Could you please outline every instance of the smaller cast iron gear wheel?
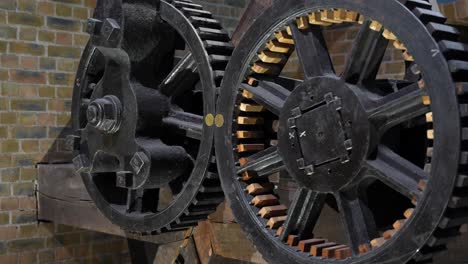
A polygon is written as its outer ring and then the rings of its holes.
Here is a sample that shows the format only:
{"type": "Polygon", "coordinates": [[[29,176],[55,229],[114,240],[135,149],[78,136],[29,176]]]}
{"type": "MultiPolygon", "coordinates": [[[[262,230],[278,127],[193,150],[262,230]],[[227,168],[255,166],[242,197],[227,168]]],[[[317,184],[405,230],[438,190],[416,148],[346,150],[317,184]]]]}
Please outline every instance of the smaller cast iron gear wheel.
{"type": "Polygon", "coordinates": [[[227,34],[209,12],[191,1],[170,1],[134,0],[130,1],[100,0],[97,5],[94,18],[89,20],[88,28],[91,38],[83,55],[77,76],[73,100],[73,126],[76,133],[68,139],[75,152],[74,163],[96,205],[111,221],[127,231],[142,234],[149,234],[186,229],[206,218],[224,199],[212,151],[216,92],[233,49],[227,34]]]}
{"type": "Polygon", "coordinates": [[[459,34],[456,29],[445,24],[446,18],[439,13],[431,10],[431,4],[422,0],[316,0],[294,1],[277,1],[257,18],[238,45],[227,68],[217,105],[217,114],[227,121],[215,131],[215,146],[222,185],[235,217],[266,260],[272,263],[430,263],[434,253],[445,250],[448,241],[460,234],[460,227],[468,221],[468,178],[467,111],[468,47],[458,41],[459,34]],[[327,29],[351,28],[359,29],[354,41],[349,41],[350,53],[342,70],[335,67],[324,34],[327,29]],[[379,70],[389,44],[393,46],[407,71],[403,78],[378,78],[379,70]],[[303,78],[288,78],[282,75],[284,67],[296,55],[301,66],[303,78]],[[332,230],[320,229],[324,221],[334,224],[332,230]],[[321,218],[326,209],[332,217],[321,218]]]}

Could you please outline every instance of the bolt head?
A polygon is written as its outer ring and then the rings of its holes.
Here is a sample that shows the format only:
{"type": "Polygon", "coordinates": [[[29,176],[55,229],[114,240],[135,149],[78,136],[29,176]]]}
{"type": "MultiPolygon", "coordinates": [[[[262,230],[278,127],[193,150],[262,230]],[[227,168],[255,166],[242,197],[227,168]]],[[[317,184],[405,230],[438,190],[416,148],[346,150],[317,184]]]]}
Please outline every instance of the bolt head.
{"type": "Polygon", "coordinates": [[[98,106],[92,104],[92,105],[89,106],[87,110],[87,116],[88,122],[92,124],[95,124],[99,123],[99,116],[100,111],[98,107],[98,106]]]}
{"type": "Polygon", "coordinates": [[[149,165],[149,159],[145,153],[143,152],[136,152],[132,158],[130,162],[130,164],[135,174],[140,174],[144,168],[145,167],[149,165]]]}
{"type": "Polygon", "coordinates": [[[102,25],[102,21],[97,19],[91,18],[89,18],[87,22],[87,26],[86,31],[88,34],[93,35],[99,33],[99,31],[102,25]]]}
{"type": "Polygon", "coordinates": [[[114,42],[118,41],[121,35],[121,30],[120,26],[117,22],[117,21],[113,19],[107,18],[104,22],[104,23],[101,30],[101,34],[105,39],[106,40],[110,42],[114,42]]]}

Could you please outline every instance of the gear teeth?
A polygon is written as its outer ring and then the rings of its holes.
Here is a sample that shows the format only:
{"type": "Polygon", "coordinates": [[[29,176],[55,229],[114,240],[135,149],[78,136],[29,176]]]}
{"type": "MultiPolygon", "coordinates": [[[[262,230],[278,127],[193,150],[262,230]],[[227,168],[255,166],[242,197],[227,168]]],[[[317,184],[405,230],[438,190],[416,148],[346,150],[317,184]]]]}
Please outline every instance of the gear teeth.
{"type": "Polygon", "coordinates": [[[390,40],[394,41],[398,39],[397,38],[395,34],[389,30],[388,29],[384,29],[383,33],[382,34],[384,38],[390,40]]]}
{"type": "Polygon", "coordinates": [[[393,45],[396,49],[401,50],[406,50],[406,46],[401,42],[398,40],[397,40],[393,42],[393,45]]]}
{"type": "Polygon", "coordinates": [[[240,125],[260,125],[264,124],[264,119],[260,117],[244,117],[240,116],[242,117],[238,117],[237,122],[240,125]]]}
{"type": "Polygon", "coordinates": [[[397,232],[397,230],[391,229],[392,230],[388,230],[384,232],[383,237],[386,240],[390,240],[397,232]]]}
{"type": "Polygon", "coordinates": [[[418,8],[414,8],[413,11],[414,14],[419,17],[420,20],[425,24],[429,23],[430,22],[444,24],[446,21],[447,20],[445,16],[438,12],[426,9],[418,8]]]}
{"type": "Polygon", "coordinates": [[[258,113],[263,111],[264,109],[265,108],[261,105],[253,104],[241,103],[239,109],[244,112],[251,112],[258,113]]]}
{"type": "Polygon", "coordinates": [[[371,241],[371,244],[372,248],[378,248],[382,246],[386,241],[383,237],[379,237],[381,238],[377,238],[371,241]]]}
{"type": "Polygon", "coordinates": [[[189,19],[192,24],[199,27],[208,27],[216,29],[220,29],[222,28],[219,21],[215,19],[212,18],[200,17],[193,16],[189,19]]]}
{"type": "Polygon", "coordinates": [[[209,57],[211,64],[212,68],[215,70],[221,70],[225,69],[230,59],[230,57],[229,56],[219,55],[210,55],[209,57]]]}
{"type": "Polygon", "coordinates": [[[256,73],[259,74],[265,74],[272,75],[279,74],[281,70],[277,65],[273,64],[266,63],[262,62],[257,62],[252,66],[251,70],[256,73]]]}
{"type": "Polygon", "coordinates": [[[352,252],[351,252],[350,248],[344,245],[337,245],[337,246],[325,248],[322,252],[322,256],[323,258],[334,259],[344,259],[350,257],[351,257],[352,252]],[[344,254],[342,253],[346,253],[342,251],[346,251],[349,253],[344,254]],[[343,255],[346,255],[346,257],[343,257],[343,255]]]}
{"type": "Polygon", "coordinates": [[[274,188],[274,186],[273,184],[268,182],[269,183],[254,183],[247,186],[246,189],[247,193],[254,196],[259,195],[267,194],[271,194],[274,188]]]}
{"type": "Polygon", "coordinates": [[[225,42],[216,41],[210,40],[205,40],[204,42],[205,48],[209,53],[214,54],[225,55],[230,56],[232,53],[234,49],[234,48],[231,43],[225,42]]]}
{"type": "Polygon", "coordinates": [[[417,8],[432,9],[432,4],[424,0],[407,0],[405,4],[405,6],[409,8],[410,9],[417,8]]]}
{"type": "Polygon", "coordinates": [[[262,62],[267,63],[278,64],[282,64],[286,63],[287,59],[287,56],[283,54],[269,51],[262,51],[258,56],[262,62]]]}
{"type": "Polygon", "coordinates": [[[298,247],[299,250],[303,252],[310,252],[312,246],[322,244],[327,242],[327,240],[323,239],[306,239],[308,240],[303,240],[299,242],[298,247]]]}
{"type": "MultiPolygon", "coordinates": [[[[313,25],[328,26],[332,25],[332,23],[329,23],[322,20],[321,16],[321,12],[314,12],[309,14],[309,24],[313,25]]],[[[290,36],[291,35],[290,33],[292,32],[289,32],[290,36]]]]}
{"type": "Polygon", "coordinates": [[[336,243],[332,242],[328,242],[326,243],[315,245],[313,245],[310,250],[310,254],[313,256],[318,257],[322,256],[323,252],[323,250],[327,248],[336,247],[337,245],[336,243]]]}
{"type": "Polygon", "coordinates": [[[264,132],[262,131],[237,131],[236,134],[238,139],[242,139],[257,138],[263,138],[264,136],[264,132]]]}
{"type": "Polygon", "coordinates": [[[468,210],[460,210],[448,209],[445,216],[442,220],[439,225],[440,228],[445,229],[460,226],[466,223],[468,223],[468,210]]]}
{"type": "Polygon", "coordinates": [[[294,45],[294,40],[291,35],[290,36],[286,30],[282,30],[282,31],[276,33],[275,36],[277,38],[278,42],[285,44],[292,45],[294,45]]]}
{"type": "Polygon", "coordinates": [[[289,235],[287,240],[287,244],[292,247],[296,247],[299,243],[299,236],[293,235],[289,235]]]}
{"type": "Polygon", "coordinates": [[[204,27],[200,27],[197,29],[199,35],[202,40],[208,40],[221,41],[225,41],[225,42],[229,41],[229,37],[227,33],[224,30],[220,29],[216,29],[204,27]]]}
{"type": "Polygon", "coordinates": [[[261,208],[267,206],[274,206],[279,204],[279,201],[277,197],[271,194],[267,194],[269,195],[261,195],[254,197],[251,203],[255,206],[261,208]]]}
{"type": "Polygon", "coordinates": [[[327,10],[323,10],[320,12],[321,16],[321,21],[333,24],[339,24],[343,22],[344,21],[335,18],[334,10],[333,9],[329,9],[327,10]]]}
{"type": "Polygon", "coordinates": [[[466,175],[459,175],[456,185],[456,186],[460,188],[467,187],[468,187],[468,176],[466,175]]]}
{"type": "Polygon", "coordinates": [[[431,22],[426,25],[426,27],[431,34],[435,39],[442,39],[456,41],[458,40],[460,34],[458,30],[457,30],[453,27],[443,24],[435,23],[431,22]]]}
{"type": "Polygon", "coordinates": [[[287,212],[287,207],[283,205],[275,205],[273,206],[268,206],[264,207],[259,211],[258,215],[259,215],[263,218],[268,218],[266,219],[273,217],[282,216],[286,214],[287,212]]]}
{"type": "Polygon", "coordinates": [[[301,30],[303,30],[309,28],[308,18],[304,16],[303,16],[301,17],[300,17],[296,19],[297,27],[301,30]]]}
{"type": "Polygon", "coordinates": [[[283,43],[280,43],[278,40],[274,39],[267,43],[267,47],[269,51],[275,52],[287,54],[290,52],[291,48],[291,46],[287,44],[283,43]]]}
{"type": "Polygon", "coordinates": [[[439,42],[439,46],[441,51],[447,59],[459,59],[468,60],[468,45],[459,42],[444,40],[439,42]]]}
{"type": "Polygon", "coordinates": [[[265,145],[263,144],[241,144],[237,146],[237,152],[241,153],[246,152],[254,152],[261,151],[265,149],[265,145]]]}
{"type": "Polygon", "coordinates": [[[193,8],[186,7],[182,7],[181,10],[182,12],[188,16],[202,17],[207,18],[212,18],[212,16],[211,12],[203,10],[201,10],[193,8]]]}
{"type": "Polygon", "coordinates": [[[374,21],[371,22],[369,26],[370,29],[374,31],[380,32],[382,30],[383,26],[380,22],[374,20],[374,21]]]}
{"type": "Polygon", "coordinates": [[[468,81],[468,63],[467,61],[455,60],[451,60],[448,62],[449,66],[450,70],[451,70],[455,80],[458,81],[468,81]]]}
{"type": "Polygon", "coordinates": [[[277,217],[273,217],[269,219],[267,223],[267,227],[271,229],[276,229],[283,225],[287,218],[287,216],[281,216],[277,217]]]}
{"type": "Polygon", "coordinates": [[[188,8],[202,10],[203,8],[202,6],[191,2],[181,1],[173,1],[174,6],[178,8],[188,8]]]}

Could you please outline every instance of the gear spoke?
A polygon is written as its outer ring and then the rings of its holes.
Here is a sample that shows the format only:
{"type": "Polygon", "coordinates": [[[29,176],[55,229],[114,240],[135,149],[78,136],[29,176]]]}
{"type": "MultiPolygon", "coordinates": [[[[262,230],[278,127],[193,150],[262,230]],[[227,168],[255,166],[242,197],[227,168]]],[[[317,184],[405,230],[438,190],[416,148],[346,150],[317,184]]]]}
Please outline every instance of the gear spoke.
{"type": "Polygon", "coordinates": [[[296,191],[294,200],[289,209],[287,219],[283,227],[283,231],[280,238],[284,241],[288,238],[289,235],[297,235],[299,240],[307,239],[313,236],[313,231],[323,208],[324,207],[327,195],[323,193],[319,193],[305,188],[301,188],[296,191]]]}
{"type": "Polygon", "coordinates": [[[388,45],[388,40],[383,37],[381,31],[375,31],[369,28],[371,21],[365,21],[355,41],[352,51],[347,63],[344,73],[342,74],[342,78],[347,82],[353,84],[359,84],[368,81],[375,80],[388,45]]]}
{"type": "Polygon", "coordinates": [[[278,172],[284,168],[284,164],[282,159],[277,151],[277,147],[272,147],[257,153],[249,157],[248,158],[248,162],[243,166],[238,169],[238,174],[242,173],[246,171],[254,171],[260,176],[269,175],[278,172]]]}
{"type": "Polygon", "coordinates": [[[430,110],[429,106],[424,105],[423,101],[423,97],[425,94],[424,90],[420,89],[417,84],[413,84],[404,88],[381,99],[368,109],[369,119],[373,122],[377,129],[376,129],[379,133],[381,135],[390,128],[419,116],[423,115],[429,112],[430,110]]]}
{"type": "Polygon", "coordinates": [[[178,111],[173,113],[167,117],[163,119],[163,123],[168,126],[174,127],[182,132],[186,137],[195,139],[200,140],[202,139],[203,125],[203,117],[201,116],[185,112],[178,111]]]}
{"type": "Polygon", "coordinates": [[[276,83],[267,81],[260,81],[257,86],[251,86],[247,84],[243,84],[244,89],[248,91],[253,94],[253,100],[267,108],[268,110],[277,115],[278,115],[283,107],[286,100],[290,94],[289,90],[276,83]]]}
{"type": "Polygon", "coordinates": [[[359,196],[355,194],[350,195],[346,193],[341,192],[334,195],[338,204],[342,223],[343,223],[348,241],[354,255],[359,254],[359,247],[370,243],[371,239],[377,236],[378,233],[376,229],[375,221],[373,218],[372,214],[367,206],[359,196]]]}
{"type": "Polygon", "coordinates": [[[409,161],[400,156],[385,146],[379,146],[377,157],[375,160],[369,160],[367,163],[367,174],[380,180],[385,184],[392,188],[396,191],[410,199],[421,196],[421,191],[417,188],[420,181],[426,180],[430,177],[425,171],[409,161]]]}
{"type": "Polygon", "coordinates": [[[179,62],[167,76],[162,82],[159,87],[159,91],[163,94],[167,96],[176,96],[182,94],[186,91],[193,88],[199,79],[199,77],[196,63],[191,53],[189,53],[184,57],[179,62]]]}
{"type": "Polygon", "coordinates": [[[335,73],[328,49],[322,33],[321,27],[312,25],[305,29],[299,29],[296,23],[289,24],[290,25],[296,48],[299,60],[302,65],[306,80],[318,76],[331,75],[335,73]]]}

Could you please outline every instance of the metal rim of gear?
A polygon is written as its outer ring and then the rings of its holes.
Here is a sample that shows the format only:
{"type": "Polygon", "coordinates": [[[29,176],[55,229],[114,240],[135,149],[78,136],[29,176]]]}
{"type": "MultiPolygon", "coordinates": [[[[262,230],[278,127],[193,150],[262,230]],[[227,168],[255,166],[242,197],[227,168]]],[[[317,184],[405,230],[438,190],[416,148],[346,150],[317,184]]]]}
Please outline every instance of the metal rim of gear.
{"type": "MultiPolygon", "coordinates": [[[[223,116],[225,120],[232,120],[216,130],[215,145],[222,186],[236,218],[254,244],[270,263],[404,263],[410,261],[416,263],[430,262],[433,254],[445,250],[447,241],[459,234],[460,227],[468,221],[466,159],[466,102],[468,62],[467,46],[458,42],[458,30],[444,24],[446,19],[438,12],[431,11],[431,3],[421,0],[391,1],[387,0],[341,1],[312,0],[306,1],[279,1],[261,15],[244,35],[228,66],[217,105],[218,114],[223,116]],[[416,206],[405,211],[405,218],[398,220],[391,231],[382,234],[388,237],[371,237],[367,243],[349,246],[332,243],[327,245],[322,239],[301,241],[306,252],[300,252],[301,238],[292,233],[284,234],[285,224],[295,222],[287,217],[292,211],[280,205],[273,191],[275,186],[266,179],[257,175],[276,166],[278,155],[270,155],[275,151],[261,151],[266,143],[261,140],[263,119],[259,114],[265,109],[272,109],[274,99],[284,102],[284,89],[262,87],[269,80],[275,80],[292,51],[297,39],[294,33],[317,25],[322,26],[342,22],[354,22],[363,24],[394,43],[397,49],[402,49],[405,60],[416,62],[423,77],[417,83],[418,87],[427,92],[420,101],[431,109],[425,118],[428,125],[427,135],[428,145],[425,168],[430,177],[417,182],[411,199],[416,206]],[[263,159],[256,164],[248,160],[257,160],[260,152],[263,159]],[[310,249],[314,249],[317,257],[311,257],[310,249]],[[270,99],[260,94],[270,93],[270,99]]],[[[313,46],[311,50],[320,56],[321,47],[313,46]]],[[[314,41],[309,39],[302,47],[309,47],[314,41]]],[[[297,218],[305,213],[293,209],[297,218]]],[[[301,64],[311,66],[317,61],[308,61],[301,64]]],[[[305,205],[313,207],[313,202],[305,205]]]]}
{"type": "MultiPolygon", "coordinates": [[[[224,201],[224,196],[220,187],[212,149],[214,129],[213,124],[204,121],[200,147],[194,169],[182,189],[169,206],[160,212],[142,215],[128,215],[110,206],[109,202],[100,192],[93,181],[92,173],[82,172],[81,175],[88,190],[101,212],[113,222],[125,230],[136,233],[145,234],[150,234],[181,230],[194,226],[200,221],[216,210],[217,205],[224,201]]],[[[229,41],[229,37],[218,21],[213,18],[210,12],[203,10],[203,7],[187,0],[179,1],[160,1],[158,9],[162,19],[178,32],[194,55],[199,69],[200,81],[203,91],[203,111],[207,117],[215,111],[216,90],[220,85],[228,59],[233,49],[229,41]]],[[[94,52],[98,46],[118,48],[121,44],[112,43],[92,35],[81,60],[74,89],[73,108],[74,131],[81,129],[82,114],[80,114],[83,95],[83,89],[87,76],[88,66],[93,58],[94,52]]],[[[99,0],[93,17],[99,20],[112,19],[124,28],[122,1],[115,1],[99,0]]],[[[68,144],[75,149],[76,155],[80,155],[81,138],[75,135],[70,139],[68,144]]],[[[148,6],[154,1],[149,1],[148,6]]]]}

